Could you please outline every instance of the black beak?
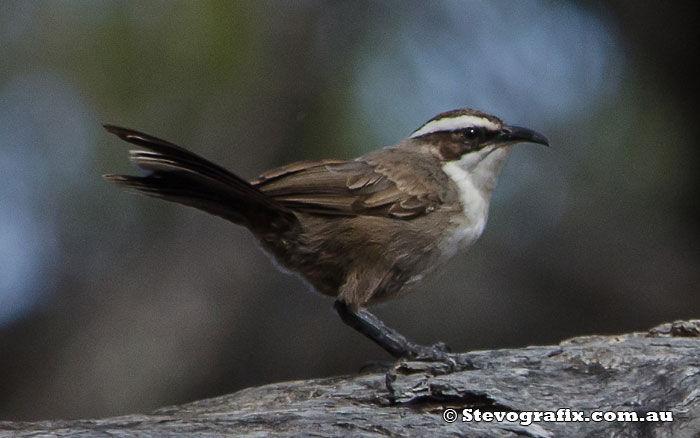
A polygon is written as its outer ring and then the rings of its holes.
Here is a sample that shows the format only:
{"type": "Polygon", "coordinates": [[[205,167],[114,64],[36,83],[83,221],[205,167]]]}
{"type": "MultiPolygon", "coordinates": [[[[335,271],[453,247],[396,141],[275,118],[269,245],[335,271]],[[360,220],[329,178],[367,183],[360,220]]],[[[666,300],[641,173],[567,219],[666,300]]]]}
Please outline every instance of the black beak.
{"type": "Polygon", "coordinates": [[[510,126],[506,125],[502,129],[498,139],[499,143],[527,142],[540,144],[545,146],[549,146],[549,140],[543,135],[533,130],[527,128],[516,126],[510,126]]]}

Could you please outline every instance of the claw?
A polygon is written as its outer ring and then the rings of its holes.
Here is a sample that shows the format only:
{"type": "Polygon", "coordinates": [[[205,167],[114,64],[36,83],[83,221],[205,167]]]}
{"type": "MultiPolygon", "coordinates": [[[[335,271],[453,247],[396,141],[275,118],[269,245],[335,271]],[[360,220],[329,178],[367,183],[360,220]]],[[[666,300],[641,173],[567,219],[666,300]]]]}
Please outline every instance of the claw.
{"type": "Polygon", "coordinates": [[[415,344],[411,345],[408,356],[409,357],[414,360],[428,362],[438,362],[447,364],[450,372],[471,368],[473,368],[473,364],[470,360],[463,357],[458,354],[451,353],[451,348],[446,344],[441,342],[428,347],[415,344]]]}

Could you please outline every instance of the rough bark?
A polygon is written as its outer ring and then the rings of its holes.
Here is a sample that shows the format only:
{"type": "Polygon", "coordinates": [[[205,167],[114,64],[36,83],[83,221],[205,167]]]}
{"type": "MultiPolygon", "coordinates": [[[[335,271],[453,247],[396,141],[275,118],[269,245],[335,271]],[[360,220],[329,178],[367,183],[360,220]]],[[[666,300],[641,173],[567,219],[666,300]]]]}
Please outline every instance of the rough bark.
{"type": "Polygon", "coordinates": [[[109,437],[116,436],[195,436],[218,437],[306,436],[323,437],[435,436],[522,437],[673,437],[700,436],[700,319],[663,325],[645,332],[614,336],[592,336],[575,338],[554,346],[475,352],[465,354],[473,363],[474,369],[452,370],[442,363],[400,362],[390,369],[351,376],[281,383],[246,389],[230,395],[160,409],[148,415],[134,415],[94,420],[28,422],[0,422],[0,437],[73,436],[109,437]],[[482,422],[462,421],[462,409],[496,412],[555,411],[564,408],[581,411],[588,417],[595,411],[634,411],[640,418],[653,411],[669,411],[674,419],[670,422],[645,421],[581,422],[534,422],[530,424],[502,421],[482,422]],[[442,414],[451,407],[459,414],[456,421],[447,423],[442,414]]]}

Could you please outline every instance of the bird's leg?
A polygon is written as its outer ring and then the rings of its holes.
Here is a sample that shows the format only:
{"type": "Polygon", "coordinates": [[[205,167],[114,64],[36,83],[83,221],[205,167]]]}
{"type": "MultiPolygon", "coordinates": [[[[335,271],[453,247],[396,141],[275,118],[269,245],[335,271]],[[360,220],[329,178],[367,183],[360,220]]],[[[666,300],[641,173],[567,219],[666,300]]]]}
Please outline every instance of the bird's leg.
{"type": "Polygon", "coordinates": [[[457,360],[457,355],[450,354],[449,348],[446,344],[442,343],[431,346],[423,346],[412,342],[395,330],[388,327],[374,315],[365,309],[351,310],[343,300],[339,299],[335,301],[334,307],[344,323],[360,332],[372,340],[394,357],[430,361],[448,362],[454,365],[469,365],[462,360],[457,360]]]}

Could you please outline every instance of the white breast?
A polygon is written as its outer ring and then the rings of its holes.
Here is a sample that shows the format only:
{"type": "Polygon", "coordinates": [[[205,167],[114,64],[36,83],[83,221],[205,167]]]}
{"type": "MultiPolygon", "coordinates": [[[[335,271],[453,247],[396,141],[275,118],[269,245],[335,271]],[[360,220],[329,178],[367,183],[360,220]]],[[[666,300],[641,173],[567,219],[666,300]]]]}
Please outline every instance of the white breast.
{"type": "Polygon", "coordinates": [[[442,169],[456,185],[458,189],[463,214],[456,216],[452,221],[454,227],[441,244],[442,253],[446,257],[450,257],[458,251],[471,245],[481,236],[487,223],[489,206],[492,192],[496,185],[498,176],[510,152],[511,147],[504,147],[496,148],[490,147],[466,155],[459,160],[449,162],[443,165],[442,169]]]}

